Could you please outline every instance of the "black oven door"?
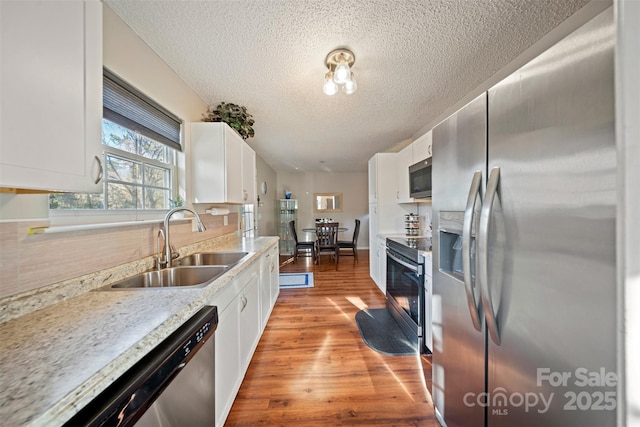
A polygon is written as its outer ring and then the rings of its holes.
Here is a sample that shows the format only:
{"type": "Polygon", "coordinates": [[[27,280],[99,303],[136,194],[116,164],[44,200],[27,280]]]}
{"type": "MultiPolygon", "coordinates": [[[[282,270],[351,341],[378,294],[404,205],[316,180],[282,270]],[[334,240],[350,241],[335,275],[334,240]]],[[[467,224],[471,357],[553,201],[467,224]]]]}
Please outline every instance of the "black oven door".
{"type": "Polygon", "coordinates": [[[422,327],[424,324],[424,266],[413,261],[409,260],[394,252],[387,250],[387,278],[386,282],[387,302],[391,313],[398,322],[408,336],[415,335],[420,338],[423,336],[422,331],[422,327]]]}

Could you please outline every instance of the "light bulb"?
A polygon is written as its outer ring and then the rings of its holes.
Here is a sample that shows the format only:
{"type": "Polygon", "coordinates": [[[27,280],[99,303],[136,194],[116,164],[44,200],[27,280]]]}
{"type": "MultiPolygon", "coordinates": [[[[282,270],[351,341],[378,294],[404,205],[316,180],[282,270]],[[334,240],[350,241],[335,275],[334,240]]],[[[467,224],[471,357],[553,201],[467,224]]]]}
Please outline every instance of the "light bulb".
{"type": "Polygon", "coordinates": [[[325,74],[325,81],[323,87],[323,92],[327,95],[332,96],[330,95],[335,95],[338,91],[338,87],[333,78],[333,73],[330,71],[325,74]]]}
{"type": "Polygon", "coordinates": [[[357,86],[354,73],[352,71],[350,74],[350,78],[347,80],[342,88],[343,92],[347,94],[348,95],[352,94],[357,90],[357,86]]]}
{"type": "Polygon", "coordinates": [[[347,62],[343,60],[337,66],[334,72],[334,78],[335,83],[339,84],[343,84],[349,79],[350,73],[350,68],[347,62]]]}

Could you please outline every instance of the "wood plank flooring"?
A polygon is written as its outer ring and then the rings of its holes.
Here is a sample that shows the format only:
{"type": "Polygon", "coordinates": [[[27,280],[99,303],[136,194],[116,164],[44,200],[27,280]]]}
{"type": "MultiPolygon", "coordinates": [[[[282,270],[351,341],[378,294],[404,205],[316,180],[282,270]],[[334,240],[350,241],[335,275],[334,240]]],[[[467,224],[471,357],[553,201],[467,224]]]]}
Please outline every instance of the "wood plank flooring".
{"type": "Polygon", "coordinates": [[[431,363],[427,356],[385,356],[371,349],[362,341],[354,316],[360,309],[385,307],[385,298],[369,276],[368,251],[359,251],[359,263],[354,263],[353,257],[341,257],[337,273],[333,263],[326,260],[319,266],[313,265],[310,258],[299,258],[297,263],[287,263],[281,267],[281,272],[314,271],[315,288],[282,290],[266,327],[225,425],[230,426],[253,426],[257,425],[296,426],[382,425],[387,426],[437,426],[430,392],[431,363]],[[424,370],[428,379],[425,383],[424,370]]]}

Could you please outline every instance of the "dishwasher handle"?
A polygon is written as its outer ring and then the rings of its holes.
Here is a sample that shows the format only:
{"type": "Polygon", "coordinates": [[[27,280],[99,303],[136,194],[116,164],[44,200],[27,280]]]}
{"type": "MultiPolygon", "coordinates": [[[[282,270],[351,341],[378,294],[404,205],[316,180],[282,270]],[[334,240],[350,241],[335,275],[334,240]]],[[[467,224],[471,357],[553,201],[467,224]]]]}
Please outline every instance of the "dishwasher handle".
{"type": "Polygon", "coordinates": [[[201,348],[208,339],[212,338],[218,323],[217,306],[205,306],[150,352],[66,423],[65,426],[131,426],[137,422],[144,413],[201,348]]]}

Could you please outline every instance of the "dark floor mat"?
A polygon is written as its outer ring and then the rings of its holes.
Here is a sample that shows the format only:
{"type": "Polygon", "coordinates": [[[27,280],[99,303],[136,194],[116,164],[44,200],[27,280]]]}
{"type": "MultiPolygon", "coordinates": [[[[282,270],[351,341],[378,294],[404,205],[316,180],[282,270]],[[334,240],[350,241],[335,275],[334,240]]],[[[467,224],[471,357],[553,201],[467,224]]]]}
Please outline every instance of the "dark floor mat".
{"type": "Polygon", "coordinates": [[[412,343],[406,336],[400,328],[395,319],[392,317],[387,308],[382,308],[378,309],[372,309],[362,310],[355,314],[355,319],[364,342],[371,348],[380,353],[393,356],[414,355],[418,355],[417,343],[412,343]]]}

